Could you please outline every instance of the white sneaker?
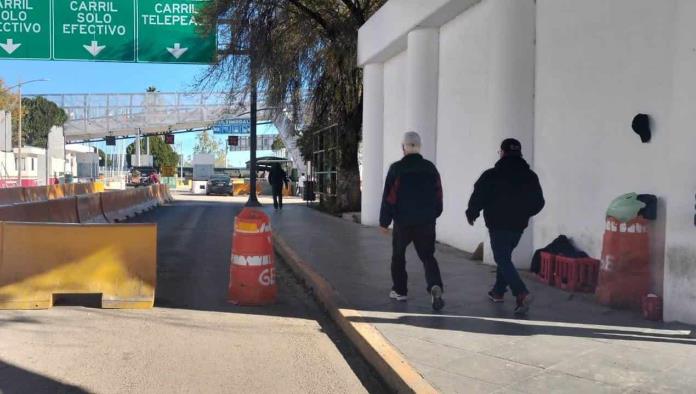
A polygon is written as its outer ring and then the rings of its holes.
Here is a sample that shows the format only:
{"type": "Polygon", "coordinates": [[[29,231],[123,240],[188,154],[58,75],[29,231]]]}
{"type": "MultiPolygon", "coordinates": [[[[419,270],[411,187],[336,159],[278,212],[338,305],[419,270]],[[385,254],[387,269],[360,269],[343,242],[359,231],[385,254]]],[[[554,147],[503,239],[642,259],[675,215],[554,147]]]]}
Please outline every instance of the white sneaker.
{"type": "Polygon", "coordinates": [[[408,300],[408,296],[406,295],[401,295],[396,292],[397,291],[392,290],[389,295],[390,298],[399,301],[406,301],[408,300]]]}

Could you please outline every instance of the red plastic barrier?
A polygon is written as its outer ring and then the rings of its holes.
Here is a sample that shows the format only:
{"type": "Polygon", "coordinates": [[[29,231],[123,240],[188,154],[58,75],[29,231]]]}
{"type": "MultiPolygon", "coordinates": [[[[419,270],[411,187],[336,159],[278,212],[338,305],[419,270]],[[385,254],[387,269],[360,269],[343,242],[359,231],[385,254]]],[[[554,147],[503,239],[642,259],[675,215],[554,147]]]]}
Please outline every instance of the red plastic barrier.
{"type": "Polygon", "coordinates": [[[641,217],[632,220],[627,223],[621,223],[614,218],[608,217],[606,222],[598,286],[596,292],[597,299],[600,303],[613,306],[640,309],[642,297],[650,292],[650,256],[648,226],[648,222],[641,217]]]}
{"type": "Polygon", "coordinates": [[[23,188],[19,187],[8,188],[0,189],[0,205],[6,205],[20,203],[25,201],[25,197],[24,193],[23,188]]]}
{"type": "Polygon", "coordinates": [[[246,208],[235,218],[235,229],[233,237],[232,254],[230,269],[229,296],[229,302],[240,305],[263,305],[275,302],[277,294],[277,288],[275,280],[274,254],[273,250],[269,217],[261,211],[246,208]]]}

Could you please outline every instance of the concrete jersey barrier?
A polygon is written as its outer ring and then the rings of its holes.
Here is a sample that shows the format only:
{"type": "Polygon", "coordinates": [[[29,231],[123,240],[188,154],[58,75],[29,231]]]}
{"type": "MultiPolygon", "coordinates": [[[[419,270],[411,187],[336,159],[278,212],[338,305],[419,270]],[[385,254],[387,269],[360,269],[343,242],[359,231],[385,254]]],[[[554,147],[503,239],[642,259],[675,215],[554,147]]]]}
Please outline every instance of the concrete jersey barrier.
{"type": "MultiPolygon", "coordinates": [[[[141,188],[99,193],[82,193],[68,197],[42,200],[43,197],[50,195],[49,187],[37,188],[27,188],[23,192],[30,196],[31,202],[22,202],[9,205],[0,206],[0,221],[42,222],[69,223],[100,223],[121,221],[172,200],[166,185],[159,184],[141,188]]],[[[95,186],[85,184],[86,186],[75,188],[67,188],[68,192],[79,192],[92,190],[95,186]]]]}
{"type": "Polygon", "coordinates": [[[78,219],[76,202],[74,198],[65,198],[61,199],[15,204],[0,207],[0,221],[42,222],[59,223],[77,223],[78,219]]]}
{"type": "Polygon", "coordinates": [[[157,228],[155,224],[83,225],[76,224],[16,223],[0,223],[1,244],[0,255],[0,309],[44,309],[53,306],[53,294],[67,293],[76,294],[102,294],[102,308],[153,308],[156,283],[156,256],[157,228]]]}
{"type": "Polygon", "coordinates": [[[108,223],[108,221],[104,215],[102,207],[101,194],[91,194],[87,195],[84,195],[72,197],[75,199],[77,207],[78,223],[108,223]]]}
{"type": "Polygon", "coordinates": [[[25,201],[24,192],[23,188],[19,187],[11,188],[0,189],[0,205],[7,205],[16,203],[20,203],[25,201]]]}
{"type": "Polygon", "coordinates": [[[32,187],[27,187],[23,188],[24,190],[24,202],[34,202],[45,201],[49,200],[49,187],[45,186],[36,186],[32,187]]]}

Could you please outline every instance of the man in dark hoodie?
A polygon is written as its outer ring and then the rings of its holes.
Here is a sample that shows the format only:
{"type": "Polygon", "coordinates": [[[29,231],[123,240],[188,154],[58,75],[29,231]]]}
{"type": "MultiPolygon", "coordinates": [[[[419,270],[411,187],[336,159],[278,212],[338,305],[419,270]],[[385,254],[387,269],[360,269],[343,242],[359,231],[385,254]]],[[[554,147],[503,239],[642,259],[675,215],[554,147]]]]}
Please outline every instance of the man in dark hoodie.
{"type": "Polygon", "coordinates": [[[282,168],[279,163],[273,163],[269,172],[268,180],[272,188],[273,202],[275,209],[283,209],[283,186],[287,187],[288,181],[286,172],[282,168]]]}
{"type": "Polygon", "coordinates": [[[440,311],[445,303],[442,297],[443,285],[438,263],[434,256],[436,235],[436,220],[443,212],[443,196],[440,175],[433,163],[423,158],[420,153],[421,139],[418,133],[410,131],[404,134],[402,145],[404,157],[390,166],[386,179],[380,214],[380,225],[384,233],[388,233],[388,227],[394,221],[393,240],[393,251],[391,269],[393,284],[390,298],[400,301],[407,301],[407,278],[405,254],[409,244],[413,242],[417,253],[424,266],[428,292],[430,292],[433,310],[440,311]]]}
{"type": "Polygon", "coordinates": [[[473,225],[482,210],[489,232],[494,259],[497,265],[496,281],[488,296],[495,304],[503,301],[508,285],[516,299],[515,313],[519,315],[526,314],[533,299],[512,262],[512,252],[519,242],[524,230],[528,225],[529,219],[541,211],[545,203],[542,190],[537,176],[522,157],[520,141],[510,138],[503,141],[500,148],[500,159],[494,167],[484,172],[474,186],[474,191],[470,199],[466,214],[469,224],[473,225]]]}

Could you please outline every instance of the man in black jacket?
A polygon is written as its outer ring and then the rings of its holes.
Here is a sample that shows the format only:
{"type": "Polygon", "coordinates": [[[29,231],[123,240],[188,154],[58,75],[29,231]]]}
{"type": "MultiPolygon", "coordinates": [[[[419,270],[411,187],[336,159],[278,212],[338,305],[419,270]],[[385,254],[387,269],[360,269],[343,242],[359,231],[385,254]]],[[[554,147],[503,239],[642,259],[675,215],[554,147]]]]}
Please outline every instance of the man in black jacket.
{"type": "Polygon", "coordinates": [[[529,219],[541,211],[545,203],[542,190],[537,176],[522,157],[520,141],[511,138],[503,141],[500,150],[500,159],[493,168],[484,172],[474,186],[474,191],[470,199],[466,214],[469,224],[473,225],[482,210],[489,232],[494,259],[497,265],[497,272],[495,285],[488,295],[493,302],[503,302],[503,297],[509,285],[516,300],[515,313],[521,315],[526,314],[533,300],[512,261],[512,252],[519,242],[524,230],[528,225],[529,219]]]}
{"type": "Polygon", "coordinates": [[[279,163],[273,163],[273,164],[269,172],[268,180],[272,188],[273,203],[275,209],[283,209],[283,186],[287,187],[288,181],[286,172],[282,168],[279,163]]]}
{"type": "Polygon", "coordinates": [[[442,296],[443,286],[438,264],[434,256],[436,235],[435,231],[436,219],[441,215],[443,208],[441,180],[435,165],[420,155],[421,140],[419,134],[413,131],[405,133],[402,145],[404,156],[401,160],[392,164],[387,174],[380,213],[380,225],[384,233],[388,235],[388,228],[393,221],[394,225],[392,246],[393,250],[391,270],[393,285],[390,297],[399,301],[407,301],[407,278],[405,254],[408,245],[413,242],[417,253],[424,265],[428,292],[431,294],[433,310],[439,311],[445,306],[442,296]]]}

